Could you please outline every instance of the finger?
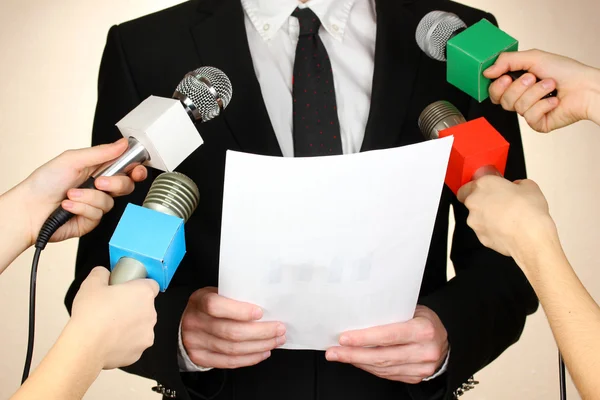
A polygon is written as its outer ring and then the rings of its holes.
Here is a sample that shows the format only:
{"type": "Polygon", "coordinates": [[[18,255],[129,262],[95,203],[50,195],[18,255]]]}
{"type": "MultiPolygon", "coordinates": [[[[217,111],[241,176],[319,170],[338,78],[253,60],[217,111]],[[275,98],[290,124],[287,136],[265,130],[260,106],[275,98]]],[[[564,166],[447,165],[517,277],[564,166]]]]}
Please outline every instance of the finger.
{"type": "Polygon", "coordinates": [[[559,99],[555,97],[541,100],[535,104],[524,113],[523,116],[530,127],[539,132],[546,133],[551,132],[552,127],[548,126],[547,117],[550,112],[556,108],[557,108],[560,103],[559,99]]]}
{"type": "Polygon", "coordinates": [[[129,175],[134,182],[139,182],[143,181],[147,178],[148,174],[147,169],[142,165],[138,165],[133,169],[129,175]]]}
{"type": "Polygon", "coordinates": [[[199,301],[196,303],[199,310],[213,317],[228,319],[239,321],[250,321],[259,320],[263,317],[263,312],[261,308],[251,304],[237,301],[219,295],[213,290],[207,290],[205,291],[199,291],[199,301]]]}
{"type": "Polygon", "coordinates": [[[489,89],[490,99],[493,104],[500,104],[501,99],[504,94],[513,82],[511,78],[507,76],[502,76],[491,84],[489,89]]]}
{"type": "Polygon", "coordinates": [[[220,369],[235,369],[255,365],[263,361],[271,356],[271,352],[257,353],[248,355],[232,356],[206,351],[192,351],[191,358],[194,363],[198,365],[220,369]]]}
{"type": "Polygon", "coordinates": [[[402,344],[415,343],[418,339],[419,322],[413,319],[407,322],[390,324],[361,330],[349,331],[342,334],[339,341],[342,346],[355,346],[359,347],[368,346],[385,346],[402,344]]]}
{"type": "Polygon", "coordinates": [[[84,283],[95,285],[107,286],[109,281],[110,275],[109,271],[106,267],[97,266],[91,270],[87,277],[84,281],[84,283]]]}
{"type": "Polygon", "coordinates": [[[412,344],[410,345],[405,345],[382,347],[373,347],[369,348],[359,347],[335,347],[331,348],[326,351],[326,360],[331,361],[352,364],[365,364],[381,368],[385,368],[403,364],[419,363],[425,361],[421,345],[412,344]]]}
{"type": "Polygon", "coordinates": [[[128,146],[127,139],[123,138],[113,143],[100,145],[88,148],[66,151],[61,157],[70,165],[75,166],[79,169],[96,166],[118,158],[122,154],[124,153],[128,146]]]}
{"type": "Polygon", "coordinates": [[[375,375],[385,378],[395,377],[394,380],[400,380],[400,377],[414,379],[418,379],[418,382],[435,374],[436,368],[434,364],[407,364],[385,368],[380,368],[372,365],[364,364],[352,364],[357,367],[375,375]]]}
{"type": "Polygon", "coordinates": [[[511,84],[502,96],[500,100],[500,103],[505,110],[510,111],[515,111],[515,104],[526,91],[534,85],[536,81],[536,77],[530,73],[526,73],[518,79],[511,84]]]}
{"type": "Polygon", "coordinates": [[[539,51],[535,50],[527,50],[529,51],[513,52],[505,52],[501,54],[493,65],[484,71],[484,76],[491,79],[494,79],[510,71],[515,71],[528,70],[538,63],[541,55],[539,51]]]}
{"type": "Polygon", "coordinates": [[[235,342],[222,339],[202,331],[197,331],[190,335],[186,335],[185,345],[186,349],[191,349],[208,350],[217,353],[236,356],[268,352],[284,344],[286,340],[285,336],[264,340],[260,340],[239,342],[235,342]]]}
{"type": "Polygon", "coordinates": [[[126,285],[130,286],[132,291],[136,288],[147,294],[149,297],[154,298],[157,296],[160,290],[158,283],[152,279],[136,279],[123,283],[126,285]]]}
{"type": "Polygon", "coordinates": [[[460,202],[464,204],[467,198],[475,191],[476,187],[476,183],[472,181],[462,186],[457,193],[457,197],[460,202]]]}
{"type": "Polygon", "coordinates": [[[110,211],[114,205],[114,199],[110,196],[103,192],[97,190],[89,189],[70,189],[67,193],[68,199],[74,202],[86,204],[94,208],[102,210],[104,214],[110,211]]]}
{"type": "Polygon", "coordinates": [[[100,190],[110,194],[114,197],[124,196],[130,194],[134,190],[135,186],[133,180],[127,176],[113,176],[111,177],[100,177],[95,180],[95,186],[100,190]]]}
{"type": "Polygon", "coordinates": [[[286,330],[284,325],[278,322],[241,322],[232,320],[215,318],[205,314],[199,314],[197,320],[198,328],[207,332],[216,337],[226,340],[237,342],[260,340],[268,340],[285,335],[286,330]]]}
{"type": "Polygon", "coordinates": [[[551,92],[556,88],[556,82],[552,79],[545,79],[531,87],[528,91],[527,89],[516,102],[515,105],[515,109],[520,115],[524,115],[530,108],[538,102],[545,96],[551,92]]]}
{"type": "Polygon", "coordinates": [[[84,203],[75,202],[70,200],[64,200],[61,204],[63,208],[73,214],[81,217],[87,220],[94,222],[100,221],[104,214],[102,210],[98,208],[96,208],[84,203]]]}

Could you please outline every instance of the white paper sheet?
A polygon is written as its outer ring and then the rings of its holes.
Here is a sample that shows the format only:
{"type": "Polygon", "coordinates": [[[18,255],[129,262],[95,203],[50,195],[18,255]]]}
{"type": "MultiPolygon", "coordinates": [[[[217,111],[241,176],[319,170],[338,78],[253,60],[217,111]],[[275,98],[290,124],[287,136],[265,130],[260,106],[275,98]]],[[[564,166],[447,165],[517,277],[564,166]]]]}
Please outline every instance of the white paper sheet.
{"type": "Polygon", "coordinates": [[[350,155],[307,158],[268,157],[235,152],[227,152],[220,259],[219,294],[230,298],[255,304],[263,308],[265,321],[282,321],[287,327],[285,348],[322,350],[337,344],[341,332],[410,320],[414,313],[427,257],[453,138],[449,137],[409,146],[350,155]]]}

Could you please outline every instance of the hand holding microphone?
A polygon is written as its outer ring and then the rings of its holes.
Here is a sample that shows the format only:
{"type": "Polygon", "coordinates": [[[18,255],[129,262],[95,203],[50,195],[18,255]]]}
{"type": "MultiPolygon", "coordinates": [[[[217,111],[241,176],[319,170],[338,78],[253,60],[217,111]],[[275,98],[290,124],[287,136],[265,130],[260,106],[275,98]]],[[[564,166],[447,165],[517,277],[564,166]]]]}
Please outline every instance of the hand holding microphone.
{"type": "Polygon", "coordinates": [[[95,228],[104,214],[111,210],[114,204],[112,197],[124,196],[130,194],[134,188],[134,182],[140,182],[146,178],[147,172],[144,166],[136,166],[128,175],[122,176],[102,177],[95,181],[95,189],[76,189],[80,184],[87,179],[93,170],[105,163],[118,158],[127,148],[127,140],[122,139],[114,143],[77,150],[69,150],[36,170],[21,185],[19,189],[23,193],[24,209],[29,215],[29,245],[33,245],[37,234],[46,218],[54,208],[61,205],[72,213],[77,216],[64,225],[51,237],[51,241],[55,242],[85,235],[95,228]],[[63,200],[66,194],[67,200],[63,200]]]}
{"type": "MultiPolygon", "coordinates": [[[[425,54],[433,59],[447,63],[447,81],[480,102],[486,99],[489,95],[490,77],[483,75],[483,71],[495,61],[499,55],[508,52],[518,51],[518,41],[485,19],[483,19],[470,27],[455,14],[443,11],[432,11],[422,18],[416,30],[416,40],[418,45],[425,54]]],[[[518,80],[527,72],[523,70],[506,71],[510,78],[505,79],[518,80]]],[[[551,87],[543,95],[547,97],[557,96],[557,92],[551,87]]]]}
{"type": "Polygon", "coordinates": [[[153,330],[157,316],[154,306],[154,299],[159,291],[158,284],[150,279],[137,280],[114,286],[108,286],[109,272],[104,266],[93,269],[88,277],[82,284],[74,300],[71,319],[67,328],[81,334],[80,340],[87,342],[95,348],[97,359],[103,369],[112,369],[130,365],[136,362],[144,351],[154,343],[154,334],[153,330]]]}
{"type": "Polygon", "coordinates": [[[115,143],[77,150],[67,151],[34,171],[28,178],[0,197],[2,215],[0,218],[3,222],[0,232],[5,248],[0,257],[0,273],[22,252],[35,243],[35,239],[48,215],[60,205],[76,215],[51,236],[51,241],[55,242],[81,236],[89,232],[97,226],[102,216],[112,209],[114,202],[112,197],[127,195],[133,191],[135,182],[145,180],[147,172],[144,166],[138,166],[130,172],[129,176],[104,177],[96,181],[96,186],[103,191],[88,189],[76,189],[79,184],[87,179],[90,173],[100,165],[119,157],[127,149],[127,143],[124,139],[115,143]]]}
{"type": "Polygon", "coordinates": [[[549,209],[547,201],[536,183],[530,180],[511,182],[501,177],[488,175],[479,178],[463,186],[458,193],[458,199],[465,204],[469,211],[468,224],[474,231],[482,244],[506,256],[513,257],[519,265],[529,265],[526,261],[532,258],[534,252],[540,247],[535,244],[558,240],[556,228],[549,214],[549,209]]]}
{"type": "Polygon", "coordinates": [[[546,133],[582,120],[591,120],[600,126],[600,70],[580,63],[569,58],[537,50],[503,53],[491,67],[483,72],[486,77],[491,79],[498,78],[489,88],[491,101],[509,111],[515,111],[525,118],[529,125],[536,131],[546,133]],[[530,72],[514,82],[503,74],[517,70],[525,70],[530,72]],[[544,94],[556,87],[560,88],[557,98],[544,98],[544,94]],[[534,75],[544,80],[535,84],[534,75]]]}

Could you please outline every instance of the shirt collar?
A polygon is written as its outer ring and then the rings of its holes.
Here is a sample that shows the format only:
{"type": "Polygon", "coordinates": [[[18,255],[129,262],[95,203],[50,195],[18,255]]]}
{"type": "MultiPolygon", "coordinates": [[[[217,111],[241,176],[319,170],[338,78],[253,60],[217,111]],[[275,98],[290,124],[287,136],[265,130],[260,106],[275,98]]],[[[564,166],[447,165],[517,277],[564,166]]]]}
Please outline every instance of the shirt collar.
{"type": "Polygon", "coordinates": [[[241,0],[245,12],[255,28],[260,34],[265,41],[272,39],[282,27],[291,15],[296,7],[308,7],[317,15],[325,29],[337,40],[342,41],[352,7],[356,0],[310,0],[304,4],[297,0],[241,0]]]}

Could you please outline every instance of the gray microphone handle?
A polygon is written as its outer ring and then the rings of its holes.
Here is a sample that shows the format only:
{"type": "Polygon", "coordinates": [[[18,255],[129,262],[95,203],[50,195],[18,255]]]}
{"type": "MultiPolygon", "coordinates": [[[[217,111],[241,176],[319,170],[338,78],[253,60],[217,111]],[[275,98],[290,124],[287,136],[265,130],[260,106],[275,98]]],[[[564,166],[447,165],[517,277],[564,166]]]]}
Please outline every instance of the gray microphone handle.
{"type": "Polygon", "coordinates": [[[129,257],[124,257],[119,260],[110,274],[109,285],[114,285],[123,283],[138,279],[144,279],[148,277],[148,274],[145,266],[139,261],[129,257]]]}
{"type": "Polygon", "coordinates": [[[127,174],[137,166],[142,164],[145,162],[150,160],[150,155],[146,149],[138,140],[133,137],[128,137],[128,149],[117,159],[109,162],[100,167],[92,176],[94,179],[103,176],[107,177],[125,174],[127,174]]]}
{"type": "Polygon", "coordinates": [[[495,166],[491,165],[486,165],[477,169],[475,173],[473,175],[471,179],[471,181],[476,180],[484,176],[491,175],[495,175],[500,177],[504,176],[497,170],[495,166]]]}

